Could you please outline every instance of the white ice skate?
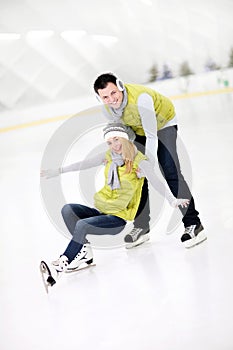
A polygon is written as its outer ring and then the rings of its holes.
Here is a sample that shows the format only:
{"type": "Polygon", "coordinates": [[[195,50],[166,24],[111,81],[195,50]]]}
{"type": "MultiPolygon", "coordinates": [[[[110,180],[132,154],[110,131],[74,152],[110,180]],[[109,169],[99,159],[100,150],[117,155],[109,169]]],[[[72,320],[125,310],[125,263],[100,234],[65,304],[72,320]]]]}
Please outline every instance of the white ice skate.
{"type": "Polygon", "coordinates": [[[50,286],[51,287],[55,284],[62,274],[64,272],[65,272],[68,266],[68,259],[66,256],[62,255],[60,258],[50,264],[46,263],[45,261],[41,261],[40,265],[40,269],[42,276],[43,281],[47,294],[50,286]]]}
{"type": "Polygon", "coordinates": [[[90,243],[85,243],[80,251],[73,260],[68,266],[66,270],[66,273],[76,272],[77,271],[91,266],[95,266],[95,264],[93,264],[93,256],[92,249],[90,243]]]}

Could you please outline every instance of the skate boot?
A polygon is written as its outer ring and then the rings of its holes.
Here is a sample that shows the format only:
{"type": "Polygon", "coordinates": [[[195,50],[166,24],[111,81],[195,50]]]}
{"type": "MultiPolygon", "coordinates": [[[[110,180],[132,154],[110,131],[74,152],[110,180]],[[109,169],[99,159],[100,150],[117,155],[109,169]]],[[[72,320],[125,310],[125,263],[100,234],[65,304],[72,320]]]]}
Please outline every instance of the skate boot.
{"type": "Polygon", "coordinates": [[[69,265],[66,271],[66,273],[74,272],[86,267],[91,266],[93,262],[93,255],[91,246],[89,242],[84,244],[81,250],[76,256],[73,260],[69,265]]]}
{"type": "Polygon", "coordinates": [[[48,292],[48,288],[53,286],[57,281],[60,277],[63,272],[65,272],[68,266],[68,259],[66,256],[62,255],[60,258],[48,265],[45,261],[41,261],[40,265],[40,269],[42,276],[43,281],[47,294],[48,292]]]}
{"type": "Polygon", "coordinates": [[[184,244],[185,248],[190,248],[195,246],[206,240],[207,238],[203,230],[205,230],[204,229],[201,223],[200,224],[194,225],[189,226],[185,228],[185,231],[181,238],[181,242],[184,244]]]}
{"type": "Polygon", "coordinates": [[[137,246],[140,245],[149,240],[149,235],[150,229],[148,228],[142,229],[144,228],[133,228],[131,232],[125,236],[124,240],[126,243],[126,248],[129,249],[137,246]]]}

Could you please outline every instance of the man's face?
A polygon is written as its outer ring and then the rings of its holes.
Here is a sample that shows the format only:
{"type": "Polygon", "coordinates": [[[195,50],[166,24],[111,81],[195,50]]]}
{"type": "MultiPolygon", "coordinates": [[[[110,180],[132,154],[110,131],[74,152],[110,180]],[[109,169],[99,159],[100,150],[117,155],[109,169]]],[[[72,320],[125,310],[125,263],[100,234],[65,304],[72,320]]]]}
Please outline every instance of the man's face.
{"type": "Polygon", "coordinates": [[[117,86],[111,82],[110,81],[104,89],[98,89],[98,93],[100,97],[104,104],[106,104],[110,107],[115,109],[119,108],[122,102],[123,98],[123,92],[119,90],[117,86]]]}

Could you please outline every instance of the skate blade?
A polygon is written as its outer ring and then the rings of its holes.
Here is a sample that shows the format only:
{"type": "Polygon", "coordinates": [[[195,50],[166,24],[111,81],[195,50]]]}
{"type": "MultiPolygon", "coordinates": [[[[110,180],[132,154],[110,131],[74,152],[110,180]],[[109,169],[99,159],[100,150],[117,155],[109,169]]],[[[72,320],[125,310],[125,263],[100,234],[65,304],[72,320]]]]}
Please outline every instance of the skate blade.
{"type": "Polygon", "coordinates": [[[66,274],[70,274],[81,271],[82,270],[92,267],[96,266],[96,264],[92,263],[90,264],[82,263],[86,265],[81,266],[83,265],[81,265],[77,268],[70,269],[68,268],[65,272],[66,274]]]}
{"type": "Polygon", "coordinates": [[[185,247],[185,248],[189,249],[194,247],[198,245],[207,240],[207,237],[204,232],[200,232],[197,236],[189,240],[183,242],[183,243],[185,247]]]}
{"type": "Polygon", "coordinates": [[[141,245],[149,240],[150,238],[148,234],[146,234],[142,236],[136,241],[131,243],[127,243],[125,247],[126,249],[130,249],[138,246],[141,245]]]}
{"type": "Polygon", "coordinates": [[[49,287],[52,287],[56,282],[53,277],[52,278],[51,272],[46,262],[42,261],[41,260],[40,266],[40,270],[42,278],[43,283],[47,294],[49,293],[49,287]]]}

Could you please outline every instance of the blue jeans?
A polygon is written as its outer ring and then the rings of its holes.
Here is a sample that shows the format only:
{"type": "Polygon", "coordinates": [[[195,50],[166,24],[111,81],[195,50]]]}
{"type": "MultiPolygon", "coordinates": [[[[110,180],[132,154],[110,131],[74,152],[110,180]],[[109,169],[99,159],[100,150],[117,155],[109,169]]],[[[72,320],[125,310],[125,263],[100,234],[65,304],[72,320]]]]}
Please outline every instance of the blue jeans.
{"type": "Polygon", "coordinates": [[[166,181],[171,191],[176,198],[186,198],[190,200],[189,208],[178,208],[181,210],[183,217],[182,221],[183,221],[185,227],[192,225],[199,224],[200,220],[198,216],[199,212],[195,209],[195,205],[194,200],[187,184],[181,172],[180,165],[178,157],[176,144],[177,136],[177,126],[171,126],[158,131],[158,148],[157,152],[158,160],[161,170],[166,181]]]}
{"type": "Polygon", "coordinates": [[[99,212],[97,209],[88,207],[84,205],[78,204],[66,204],[62,209],[62,215],[65,223],[69,231],[73,237],[71,241],[68,245],[64,253],[68,258],[69,262],[71,262],[81,249],[84,243],[87,242],[86,236],[89,234],[96,235],[114,235],[120,233],[124,228],[126,224],[126,221],[116,216],[112,215],[107,215],[99,212]]]}

